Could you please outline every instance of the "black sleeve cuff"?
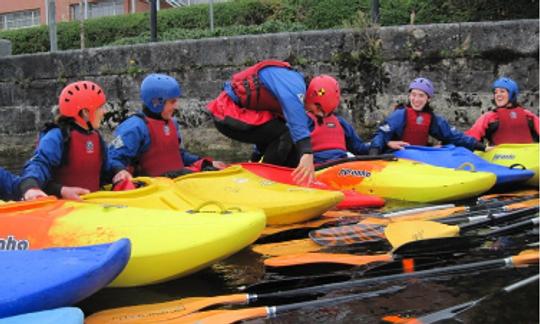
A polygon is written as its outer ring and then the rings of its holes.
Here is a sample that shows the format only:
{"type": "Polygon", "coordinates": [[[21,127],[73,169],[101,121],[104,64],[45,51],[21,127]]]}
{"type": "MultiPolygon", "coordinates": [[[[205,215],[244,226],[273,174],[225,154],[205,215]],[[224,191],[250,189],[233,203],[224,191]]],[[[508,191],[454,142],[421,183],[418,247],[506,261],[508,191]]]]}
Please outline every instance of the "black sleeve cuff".
{"type": "Polygon", "coordinates": [[[44,191],[48,194],[51,195],[53,195],[59,198],[62,198],[61,191],[61,190],[63,186],[61,184],[57,183],[51,181],[51,182],[48,183],[44,191]]]}
{"type": "Polygon", "coordinates": [[[474,150],[485,151],[486,149],[486,145],[480,142],[477,142],[474,146],[474,150]]]}
{"type": "Polygon", "coordinates": [[[313,154],[313,151],[310,137],[308,137],[303,139],[302,139],[295,143],[297,149],[300,155],[307,154],[313,154]]]}
{"type": "Polygon", "coordinates": [[[33,188],[40,188],[39,184],[37,180],[33,178],[27,178],[23,180],[22,180],[20,184],[19,185],[19,189],[22,196],[30,189],[33,188]]]}

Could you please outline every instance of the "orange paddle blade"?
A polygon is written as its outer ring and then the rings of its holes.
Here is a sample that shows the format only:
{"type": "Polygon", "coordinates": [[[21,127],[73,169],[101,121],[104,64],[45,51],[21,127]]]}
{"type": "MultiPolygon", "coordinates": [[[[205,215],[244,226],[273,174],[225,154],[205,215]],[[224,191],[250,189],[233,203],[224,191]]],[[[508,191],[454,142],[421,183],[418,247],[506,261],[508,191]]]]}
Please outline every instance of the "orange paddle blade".
{"type": "Polygon", "coordinates": [[[179,318],[174,321],[175,324],[186,324],[190,323],[205,324],[222,324],[233,323],[245,320],[260,318],[266,317],[268,313],[268,307],[257,307],[255,308],[250,308],[235,310],[226,310],[219,312],[212,311],[206,312],[197,313],[192,315],[179,318]]]}
{"type": "Polygon", "coordinates": [[[323,219],[315,219],[317,220],[312,220],[307,222],[278,226],[271,226],[273,225],[268,226],[263,230],[262,235],[262,236],[275,234],[289,230],[300,228],[317,228],[321,226],[330,222],[332,222],[335,220],[323,219]]]}
{"type": "Polygon", "coordinates": [[[264,244],[258,245],[253,246],[252,250],[260,254],[271,256],[276,256],[287,255],[291,254],[313,252],[318,251],[322,249],[322,247],[314,242],[310,239],[301,239],[297,240],[293,240],[284,242],[264,244]]]}
{"type": "Polygon", "coordinates": [[[401,317],[397,315],[390,315],[383,317],[382,320],[390,323],[399,324],[420,324],[423,323],[415,318],[407,318],[401,317]]]}
{"type": "Polygon", "coordinates": [[[296,266],[297,265],[319,263],[335,263],[359,266],[375,262],[389,262],[393,260],[393,256],[391,254],[369,255],[363,256],[347,254],[314,253],[305,253],[303,254],[296,254],[277,257],[267,259],[263,262],[266,266],[275,267],[296,266]]]}
{"type": "Polygon", "coordinates": [[[96,313],[86,318],[84,322],[88,324],[109,323],[134,323],[146,321],[162,321],[175,319],[189,314],[213,305],[228,304],[243,304],[247,302],[248,295],[244,294],[229,295],[210,297],[200,297],[186,298],[174,301],[153,304],[116,308],[96,313]]]}
{"type": "Polygon", "coordinates": [[[512,198],[521,196],[525,196],[539,194],[539,191],[536,189],[522,189],[524,190],[519,190],[508,193],[501,193],[484,195],[478,198],[478,201],[487,201],[492,199],[496,199],[503,200],[506,198],[512,198]]]}
{"type": "Polygon", "coordinates": [[[525,266],[531,264],[535,264],[539,262],[539,250],[535,249],[528,249],[530,250],[525,250],[519,253],[518,255],[511,257],[511,261],[514,266],[525,266]]]}

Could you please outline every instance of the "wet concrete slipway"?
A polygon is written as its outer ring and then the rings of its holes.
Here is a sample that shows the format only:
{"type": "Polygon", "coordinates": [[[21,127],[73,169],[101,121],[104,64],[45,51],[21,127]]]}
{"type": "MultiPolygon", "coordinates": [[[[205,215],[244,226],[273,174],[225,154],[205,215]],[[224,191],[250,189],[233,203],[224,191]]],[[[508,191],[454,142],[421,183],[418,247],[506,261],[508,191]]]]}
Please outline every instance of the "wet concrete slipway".
{"type": "MultiPolygon", "coordinates": [[[[420,279],[411,279],[378,283],[365,287],[321,293],[317,298],[331,298],[359,292],[374,291],[394,286],[398,291],[361,300],[352,301],[314,308],[303,308],[299,310],[288,312],[271,319],[252,320],[251,323],[383,323],[381,318],[388,315],[399,315],[405,317],[417,317],[455,305],[474,300],[493,293],[510,284],[538,273],[538,266],[533,266],[525,268],[476,271],[453,275],[433,277],[428,280],[420,279]]],[[[108,288],[100,291],[77,305],[88,315],[109,308],[170,301],[186,297],[201,296],[211,296],[234,293],[252,284],[275,280],[269,291],[279,290],[282,280],[293,276],[302,277],[340,273],[362,278],[365,267],[350,268],[308,267],[297,268],[294,272],[271,272],[262,265],[262,256],[247,248],[235,255],[211,267],[187,277],[159,284],[135,288],[108,288]]],[[[538,281],[510,293],[491,296],[454,319],[443,321],[445,323],[461,322],[466,323],[539,323],[539,288],[538,281]]],[[[488,242],[482,246],[461,255],[447,256],[435,261],[433,267],[499,258],[519,253],[528,243],[538,242],[538,230],[530,230],[488,242]]],[[[22,164],[21,159],[11,158],[7,161],[0,161],[11,170],[17,171],[22,164]]],[[[389,210],[411,206],[400,202],[390,202],[382,209],[389,210]]],[[[273,300],[266,303],[253,305],[271,305],[301,301],[289,298],[288,300],[273,300]]],[[[365,248],[344,249],[338,250],[361,254],[367,252],[365,248]]]]}

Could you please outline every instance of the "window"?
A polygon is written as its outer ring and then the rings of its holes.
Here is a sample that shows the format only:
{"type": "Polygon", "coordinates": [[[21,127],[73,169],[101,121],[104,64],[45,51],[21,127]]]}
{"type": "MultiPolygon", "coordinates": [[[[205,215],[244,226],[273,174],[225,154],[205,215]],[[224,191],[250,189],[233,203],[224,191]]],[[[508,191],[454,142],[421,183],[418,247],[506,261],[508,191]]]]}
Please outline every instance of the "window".
{"type": "Polygon", "coordinates": [[[35,10],[31,10],[15,12],[3,14],[0,15],[0,30],[12,29],[19,28],[35,26],[40,24],[40,13],[39,8],[35,10]]]}
{"type": "MultiPolygon", "coordinates": [[[[98,2],[92,3],[88,2],[88,18],[93,18],[105,16],[109,16],[120,15],[124,14],[124,0],[104,0],[98,2]]],[[[81,20],[80,4],[75,4],[71,6],[71,11],[70,15],[73,20],[81,20]]]]}

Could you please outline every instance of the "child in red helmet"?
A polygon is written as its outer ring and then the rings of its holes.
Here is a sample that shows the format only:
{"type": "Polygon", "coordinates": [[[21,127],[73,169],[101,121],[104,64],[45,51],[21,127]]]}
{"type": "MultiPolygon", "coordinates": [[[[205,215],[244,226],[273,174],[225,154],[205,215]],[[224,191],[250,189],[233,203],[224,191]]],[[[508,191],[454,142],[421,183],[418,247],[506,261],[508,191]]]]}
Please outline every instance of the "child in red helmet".
{"type": "Polygon", "coordinates": [[[26,163],[21,176],[22,180],[19,187],[24,199],[29,200],[50,194],[62,198],[80,200],[80,196],[99,189],[102,180],[110,180],[110,168],[107,156],[106,146],[98,131],[105,112],[106,97],[100,86],[90,81],[78,81],[70,84],[63,89],[59,98],[59,114],[53,123],[46,124],[44,130],[40,133],[38,146],[32,158],[26,163]]]}
{"type": "Polygon", "coordinates": [[[492,86],[494,97],[495,109],[492,110],[482,115],[466,133],[468,135],[480,140],[486,139],[490,145],[495,145],[509,143],[529,143],[538,142],[539,138],[539,118],[535,114],[524,108],[518,103],[517,98],[519,91],[517,83],[512,79],[505,77],[501,77],[494,82],[492,86]]]}
{"type": "Polygon", "coordinates": [[[340,100],[340,90],[338,82],[333,77],[326,75],[321,75],[312,79],[306,92],[305,103],[305,108],[308,114],[309,120],[309,128],[311,131],[311,141],[314,154],[315,164],[348,157],[348,152],[357,155],[367,154],[369,151],[369,144],[365,144],[350,124],[343,118],[334,114],[334,110],[338,107],[340,100]]]}

